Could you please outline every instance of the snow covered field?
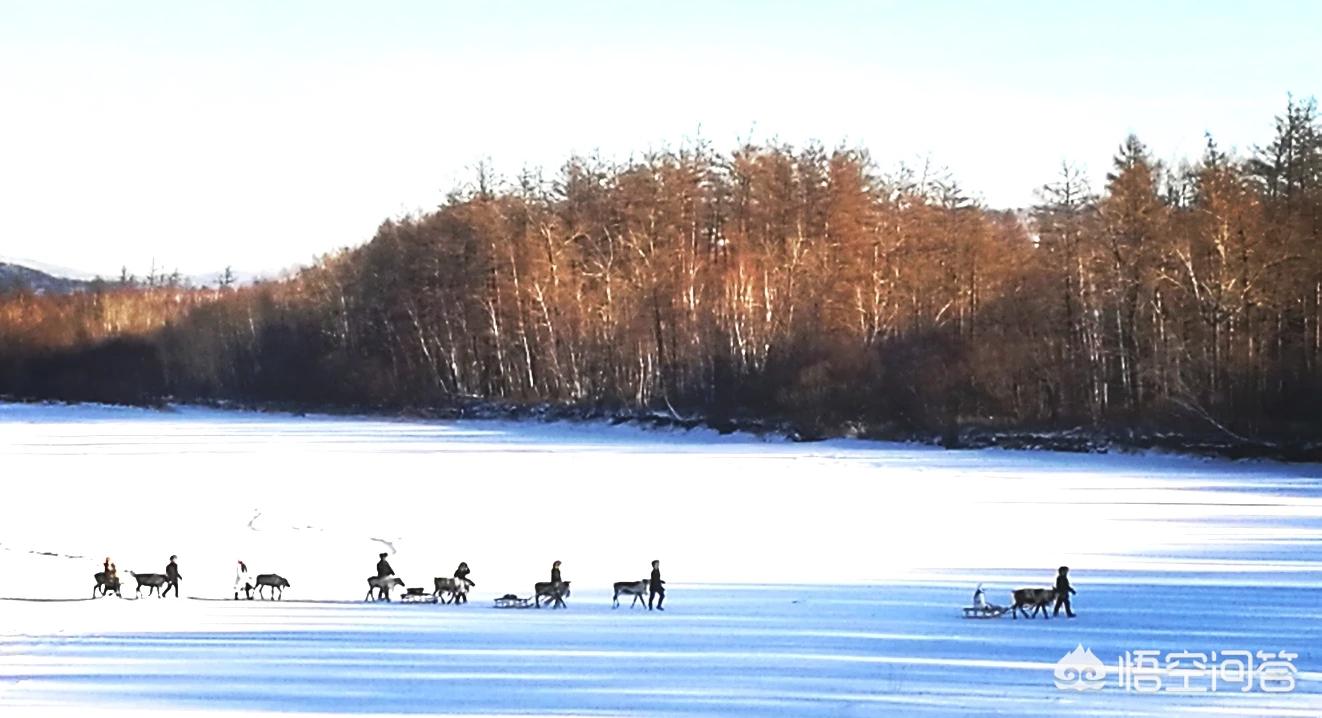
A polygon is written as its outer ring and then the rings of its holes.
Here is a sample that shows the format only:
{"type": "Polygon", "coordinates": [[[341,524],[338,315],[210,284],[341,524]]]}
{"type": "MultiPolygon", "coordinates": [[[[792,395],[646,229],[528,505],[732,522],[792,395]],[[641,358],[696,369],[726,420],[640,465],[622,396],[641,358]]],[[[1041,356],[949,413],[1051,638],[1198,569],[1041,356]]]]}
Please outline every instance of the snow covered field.
{"type": "Polygon", "coordinates": [[[1105,456],[936,449],[852,441],[799,444],[701,432],[653,432],[624,427],[467,422],[416,422],[231,413],[185,408],[163,413],[120,408],[0,405],[0,715],[139,715],[143,710],[200,714],[747,715],[1322,715],[1322,468],[1156,456],[1105,456]],[[1071,565],[1079,619],[964,621],[959,611],[980,580],[999,604],[1019,585],[1049,585],[1058,564],[1071,565]],[[469,606],[363,604],[364,582],[381,550],[410,586],[423,586],[467,560],[478,584],[469,606]],[[161,572],[170,554],[179,554],[184,599],[91,600],[92,574],[111,555],[134,596],[128,571],[161,572]],[[575,587],[566,611],[500,611],[488,607],[502,593],[528,594],[557,558],[575,587]],[[1259,673],[1244,692],[1223,652],[1293,652],[1290,693],[1266,693],[1259,673]],[[666,614],[610,607],[610,582],[644,578],[651,558],[661,559],[668,590],[666,614]],[[1119,656],[1142,651],[1204,653],[1211,669],[1139,672],[1149,693],[1120,685],[1119,656]],[[280,572],[292,581],[283,602],[229,602],[236,558],[256,572],[280,572]],[[1084,691],[1057,688],[1056,662],[1080,644],[1109,666],[1103,685],[1084,691]],[[1184,682],[1207,689],[1216,674],[1216,692],[1177,693],[1184,682]]]}

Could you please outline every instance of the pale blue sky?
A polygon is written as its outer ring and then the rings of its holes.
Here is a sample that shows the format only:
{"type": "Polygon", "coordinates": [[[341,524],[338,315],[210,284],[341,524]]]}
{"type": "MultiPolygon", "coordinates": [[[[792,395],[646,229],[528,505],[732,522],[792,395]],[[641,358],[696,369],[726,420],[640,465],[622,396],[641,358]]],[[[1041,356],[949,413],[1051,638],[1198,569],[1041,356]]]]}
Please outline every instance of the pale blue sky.
{"type": "Polygon", "coordinates": [[[552,173],[570,154],[596,152],[616,159],[701,136],[724,150],[745,139],[863,145],[886,168],[925,160],[948,167],[972,195],[995,207],[1026,206],[1066,159],[1085,168],[1099,185],[1114,149],[1132,130],[1167,162],[1198,156],[1207,130],[1230,150],[1265,143],[1290,91],[1304,97],[1322,93],[1322,2],[568,2],[80,2],[0,0],[0,257],[31,259],[93,273],[144,272],[151,263],[189,273],[213,272],[226,265],[267,272],[305,262],[315,255],[368,240],[381,219],[433,207],[485,157],[507,176],[534,165],[552,173]]]}

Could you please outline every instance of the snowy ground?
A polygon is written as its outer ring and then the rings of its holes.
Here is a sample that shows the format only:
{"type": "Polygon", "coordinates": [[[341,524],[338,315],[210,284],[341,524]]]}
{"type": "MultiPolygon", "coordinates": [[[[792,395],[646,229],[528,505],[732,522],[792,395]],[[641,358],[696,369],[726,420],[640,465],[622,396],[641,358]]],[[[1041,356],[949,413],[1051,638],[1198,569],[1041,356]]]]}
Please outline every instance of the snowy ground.
{"type": "MultiPolygon", "coordinates": [[[[1322,715],[1322,468],[1153,456],[1105,456],[935,449],[848,441],[798,444],[695,432],[650,432],[621,427],[464,422],[432,423],[228,413],[0,404],[0,715],[181,713],[683,715],[1322,715]],[[1163,690],[1149,695],[1120,687],[1116,660],[1127,651],[1219,653],[1234,650],[1296,652],[1293,691],[1279,695],[1222,683],[1214,693],[1178,694],[1179,671],[1158,673],[1163,690]],[[1016,585],[1047,585],[1059,564],[1073,566],[1077,620],[967,620],[958,617],[977,581],[1001,604],[1016,585]],[[468,607],[360,603],[380,550],[410,585],[421,587],[465,559],[479,585],[468,607]],[[90,600],[91,576],[109,554],[122,572],[161,572],[170,553],[180,557],[185,599],[90,600]],[[489,608],[492,596],[528,593],[556,558],[576,586],[567,611],[502,611],[489,608]],[[610,582],[644,577],[651,559],[661,559],[670,594],[665,614],[610,608],[610,582]],[[292,582],[282,603],[226,602],[239,557],[256,572],[280,572],[292,582]],[[1056,662],[1080,644],[1112,670],[1098,691],[1060,690],[1054,682],[1056,662]]],[[[1189,684],[1208,687],[1211,673],[1199,670],[1189,684]]]]}

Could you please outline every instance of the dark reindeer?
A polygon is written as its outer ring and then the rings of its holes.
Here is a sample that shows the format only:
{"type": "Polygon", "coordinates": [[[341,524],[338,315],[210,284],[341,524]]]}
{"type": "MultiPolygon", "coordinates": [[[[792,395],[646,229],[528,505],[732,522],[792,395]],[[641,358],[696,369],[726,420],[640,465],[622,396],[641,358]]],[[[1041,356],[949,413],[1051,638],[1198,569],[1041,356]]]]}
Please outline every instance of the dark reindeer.
{"type": "Polygon", "coordinates": [[[367,578],[367,582],[369,587],[364,601],[375,600],[379,600],[390,601],[389,592],[392,587],[404,587],[404,582],[398,577],[392,575],[383,577],[372,576],[367,578]]]}
{"type": "Polygon", "coordinates": [[[1019,588],[1012,592],[1013,603],[1011,608],[1012,618],[1018,618],[1018,611],[1022,608],[1026,618],[1034,617],[1040,612],[1044,618],[1050,619],[1047,607],[1055,598],[1056,592],[1051,588],[1019,588]],[[1033,609],[1032,614],[1028,611],[1029,606],[1033,609]]]}
{"type": "Polygon", "coordinates": [[[290,583],[284,578],[277,574],[259,574],[255,578],[259,598],[264,598],[263,589],[269,586],[272,590],[272,596],[277,600],[282,600],[283,588],[290,587],[290,583]]]}
{"type": "Polygon", "coordinates": [[[122,597],[120,581],[117,576],[110,579],[105,571],[94,573],[95,583],[92,594],[94,598],[98,596],[104,596],[113,591],[117,597],[122,597]]]}
{"type": "Polygon", "coordinates": [[[441,603],[450,603],[455,604],[467,602],[468,583],[464,579],[451,577],[434,577],[434,595],[441,603]]]}
{"type": "Polygon", "coordinates": [[[619,604],[620,595],[633,596],[630,607],[632,608],[639,603],[647,604],[643,597],[647,595],[650,584],[649,578],[637,581],[630,581],[616,582],[613,584],[614,592],[612,608],[617,608],[619,604]]]}
{"type": "Polygon", "coordinates": [[[534,586],[534,603],[535,607],[541,608],[541,601],[544,597],[550,604],[552,608],[566,608],[564,598],[570,596],[570,581],[559,581],[557,582],[536,582],[534,586]]]}
{"type": "Polygon", "coordinates": [[[162,590],[169,582],[168,577],[162,574],[140,574],[130,571],[130,575],[136,580],[137,584],[135,594],[140,597],[140,592],[144,586],[148,588],[148,595],[149,597],[154,589],[158,597],[162,597],[162,590]]]}

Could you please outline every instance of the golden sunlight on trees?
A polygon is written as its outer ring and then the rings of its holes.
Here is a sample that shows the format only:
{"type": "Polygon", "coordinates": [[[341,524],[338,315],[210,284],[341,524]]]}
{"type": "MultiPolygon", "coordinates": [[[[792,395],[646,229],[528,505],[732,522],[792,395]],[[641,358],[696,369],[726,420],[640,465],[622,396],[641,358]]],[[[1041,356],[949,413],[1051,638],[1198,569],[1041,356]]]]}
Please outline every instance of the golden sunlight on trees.
{"type": "Polygon", "coordinates": [[[0,297],[0,391],[15,396],[150,401],[165,397],[368,407],[429,407],[476,399],[699,414],[717,422],[733,417],[788,419],[809,432],[835,432],[857,424],[899,431],[948,431],[969,423],[1013,427],[1131,426],[1282,435],[1316,430],[1322,381],[1322,136],[1314,103],[1290,101],[1271,142],[1244,160],[1228,157],[1209,139],[1206,155],[1191,167],[1163,168],[1135,136],[1121,143],[1104,186],[1093,189],[1071,165],[1042,187],[1039,205],[1027,213],[995,212],[969,202],[954,181],[911,173],[882,174],[863,150],[747,145],[723,155],[704,146],[652,154],[622,165],[574,157],[549,181],[529,174],[503,185],[484,170],[477,187],[455,191],[433,212],[384,222],[367,245],[330,255],[287,281],[234,288],[230,275],[213,291],[126,282],[64,297],[14,293],[0,297]]]}

